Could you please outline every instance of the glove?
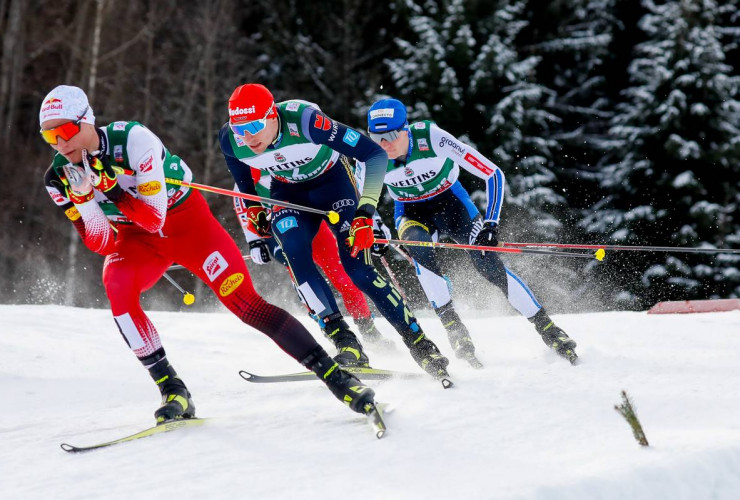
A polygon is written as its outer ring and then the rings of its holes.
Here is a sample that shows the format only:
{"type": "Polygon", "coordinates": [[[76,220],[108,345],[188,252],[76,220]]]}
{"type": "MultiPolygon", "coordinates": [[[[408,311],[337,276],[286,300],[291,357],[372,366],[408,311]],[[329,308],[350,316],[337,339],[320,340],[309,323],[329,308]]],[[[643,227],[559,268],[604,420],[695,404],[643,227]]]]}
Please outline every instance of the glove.
{"type": "Polygon", "coordinates": [[[249,243],[250,254],[252,262],[261,265],[268,263],[271,259],[271,258],[268,246],[263,239],[258,239],[250,242],[249,243]]]}
{"type": "MultiPolygon", "coordinates": [[[[63,165],[64,177],[61,179],[63,184],[60,189],[73,203],[78,205],[94,199],[93,186],[84,168],[73,164],[63,165]]],[[[61,186],[55,186],[59,189],[61,186]]]]}
{"type": "Polygon", "coordinates": [[[270,223],[267,210],[262,205],[254,205],[246,208],[247,222],[247,229],[261,238],[267,238],[272,237],[270,230],[270,223]]]}
{"type": "Polygon", "coordinates": [[[373,231],[373,220],[369,217],[361,210],[357,210],[349,231],[349,236],[345,241],[347,245],[351,247],[351,257],[356,257],[360,251],[368,249],[373,245],[375,238],[373,231]]]}
{"type": "Polygon", "coordinates": [[[89,153],[85,150],[83,150],[82,158],[83,164],[93,186],[104,194],[109,199],[115,203],[117,201],[121,199],[124,193],[118,182],[116,173],[107,157],[100,158],[89,153]]]}
{"type": "Polygon", "coordinates": [[[476,226],[471,233],[470,238],[470,244],[485,246],[499,246],[498,235],[498,224],[490,220],[485,220],[480,227],[477,223],[476,226]]]}
{"type": "MultiPolygon", "coordinates": [[[[391,234],[390,230],[382,221],[378,221],[378,227],[374,228],[373,232],[375,239],[391,239],[391,234]]],[[[371,248],[371,252],[374,256],[381,257],[388,251],[389,245],[375,242],[371,248]]]]}

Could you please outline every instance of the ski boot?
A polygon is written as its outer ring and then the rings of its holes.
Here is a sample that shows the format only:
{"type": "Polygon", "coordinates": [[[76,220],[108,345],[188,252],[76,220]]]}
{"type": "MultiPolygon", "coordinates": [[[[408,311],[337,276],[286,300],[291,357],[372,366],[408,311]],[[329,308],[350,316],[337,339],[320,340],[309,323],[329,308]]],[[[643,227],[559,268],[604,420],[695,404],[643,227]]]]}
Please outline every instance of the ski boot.
{"type": "Polygon", "coordinates": [[[367,386],[355,376],[342,370],[338,363],[328,355],[323,348],[317,347],[307,357],[300,361],[306,368],[312,371],[324,382],[335,397],[347,405],[352,410],[358,413],[367,414],[371,412],[375,405],[373,389],[367,386]]]}
{"type": "Polygon", "coordinates": [[[447,332],[450,343],[457,358],[465,360],[474,368],[478,369],[483,368],[483,364],[479,361],[475,355],[475,347],[467,329],[454,309],[452,300],[445,305],[435,310],[447,332]]]}
{"type": "Polygon", "coordinates": [[[409,349],[412,357],[420,367],[436,379],[440,380],[449,376],[446,368],[450,361],[442,354],[434,343],[427,338],[416,323],[412,323],[412,328],[402,335],[404,343],[409,349]]]}
{"type": "Polygon", "coordinates": [[[578,357],[575,352],[576,342],[567,335],[562,329],[555,325],[553,321],[542,307],[529,321],[532,322],[546,345],[556,351],[558,355],[568,360],[572,365],[576,364],[578,357]]]}
{"type": "Polygon", "coordinates": [[[369,359],[365,353],[359,341],[342,317],[340,313],[336,313],[323,320],[323,329],[324,333],[334,344],[339,353],[333,359],[342,366],[354,366],[365,367],[369,366],[369,359]]]}
{"type": "Polygon", "coordinates": [[[367,318],[357,318],[354,320],[364,341],[384,351],[391,351],[395,350],[395,344],[393,341],[382,336],[375,326],[372,315],[367,318]]]}
{"type": "MultiPolygon", "coordinates": [[[[191,398],[191,395],[184,383],[177,375],[174,369],[169,364],[166,357],[162,356],[152,365],[148,367],[149,372],[157,385],[162,396],[162,401],[160,406],[154,413],[157,425],[170,421],[184,419],[195,418],[195,406],[191,398]]],[[[144,359],[151,359],[153,355],[144,359]]]]}

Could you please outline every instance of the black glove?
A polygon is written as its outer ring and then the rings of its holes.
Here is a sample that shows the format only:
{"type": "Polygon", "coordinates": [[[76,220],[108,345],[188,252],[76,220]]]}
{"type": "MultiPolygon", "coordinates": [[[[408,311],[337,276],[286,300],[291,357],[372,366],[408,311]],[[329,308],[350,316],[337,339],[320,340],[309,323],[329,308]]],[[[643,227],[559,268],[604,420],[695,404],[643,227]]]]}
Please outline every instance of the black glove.
{"type": "Polygon", "coordinates": [[[483,222],[482,226],[476,232],[475,228],[471,233],[470,244],[484,246],[492,246],[494,247],[499,245],[498,234],[498,224],[492,221],[488,220],[483,222]]]}
{"type": "Polygon", "coordinates": [[[263,239],[258,239],[249,242],[250,255],[252,262],[262,265],[268,263],[271,259],[271,258],[268,246],[263,239]]]}
{"type": "Polygon", "coordinates": [[[83,164],[93,186],[98,190],[104,193],[107,198],[113,202],[120,200],[124,193],[117,179],[117,174],[113,168],[108,157],[104,155],[102,156],[95,156],[83,149],[83,164]]]}
{"type": "MultiPolygon", "coordinates": [[[[373,232],[376,239],[391,239],[391,234],[389,228],[384,224],[380,221],[379,228],[374,228],[373,232]]],[[[389,245],[375,242],[371,248],[371,252],[373,256],[382,257],[388,251],[389,245]]]]}

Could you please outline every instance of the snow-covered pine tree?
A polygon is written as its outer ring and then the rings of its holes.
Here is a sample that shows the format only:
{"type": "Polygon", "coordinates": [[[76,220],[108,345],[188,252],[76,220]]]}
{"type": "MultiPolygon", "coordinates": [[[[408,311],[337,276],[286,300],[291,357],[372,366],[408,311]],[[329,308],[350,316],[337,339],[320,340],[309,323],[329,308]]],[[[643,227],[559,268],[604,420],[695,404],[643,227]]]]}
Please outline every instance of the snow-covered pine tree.
{"type": "MultiPolygon", "coordinates": [[[[632,86],[625,91],[625,98],[612,122],[611,133],[621,142],[603,165],[601,186],[611,194],[595,205],[585,225],[589,231],[610,235],[610,243],[718,247],[740,247],[740,227],[738,220],[740,165],[740,104],[737,99],[740,82],[737,72],[726,60],[718,21],[732,17],[727,11],[728,5],[711,0],[680,0],[661,2],[642,0],[648,12],[638,24],[649,38],[636,48],[636,56],[629,69],[632,86]]],[[[615,271],[630,276],[639,275],[639,279],[627,279],[615,293],[624,303],[643,308],[659,300],[740,296],[740,257],[727,255],[705,257],[683,254],[643,254],[616,255],[615,271]]]]}
{"type": "MultiPolygon", "coordinates": [[[[552,138],[552,127],[559,120],[545,108],[553,92],[536,82],[536,68],[540,61],[539,57],[521,54],[515,43],[518,33],[527,26],[525,1],[468,2],[427,0],[419,3],[407,2],[411,15],[409,23],[415,36],[397,40],[403,56],[389,61],[393,83],[385,89],[405,101],[411,112],[411,119],[432,119],[442,127],[478,148],[481,152],[499,164],[507,177],[507,190],[502,227],[502,239],[557,240],[562,225],[559,218],[565,208],[565,199],[550,187],[557,177],[553,171],[558,144],[552,138]]],[[[560,279],[560,268],[536,273],[546,282],[558,282],[562,297],[569,295],[568,279],[560,279]]],[[[460,177],[477,202],[482,205],[485,195],[482,184],[464,174],[460,177]]],[[[528,259],[516,263],[517,270],[534,262],[528,259]]],[[[537,262],[533,267],[541,271],[545,262],[537,262]]]]}

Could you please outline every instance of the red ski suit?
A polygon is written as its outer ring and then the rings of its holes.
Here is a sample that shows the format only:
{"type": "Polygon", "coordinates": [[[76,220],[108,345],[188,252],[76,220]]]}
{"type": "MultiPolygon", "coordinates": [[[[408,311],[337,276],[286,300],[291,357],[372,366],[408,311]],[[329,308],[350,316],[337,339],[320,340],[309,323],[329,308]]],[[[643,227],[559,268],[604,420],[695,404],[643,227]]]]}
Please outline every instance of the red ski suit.
{"type": "MultiPolygon", "coordinates": [[[[171,158],[153,133],[137,125],[128,136],[128,152],[131,158],[138,158],[138,152],[147,151],[140,159],[123,166],[124,173],[117,176],[125,191],[123,197],[114,204],[97,190],[94,199],[78,205],[73,204],[67,196],[62,168],[66,161],[59,154],[46,174],[45,183],[51,197],[73,223],[88,249],[106,256],[103,272],[103,281],[115,320],[123,336],[138,358],[143,358],[162,348],[158,333],[140,306],[140,296],[160,279],[168,267],[176,262],[187,268],[207,284],[225,306],[245,323],[266,334],[295,359],[302,360],[318,345],[306,328],[287,312],[268,303],[256,293],[237,245],[212,214],[203,196],[197,191],[168,197],[162,160],[171,158]],[[108,207],[107,212],[102,211],[103,204],[108,207]],[[117,210],[118,214],[111,214],[111,208],[117,210]]],[[[106,150],[106,128],[100,128],[101,156],[110,155],[110,161],[116,163],[115,153],[106,150]]],[[[178,167],[190,173],[186,164],[180,160],[178,167]]]]}

